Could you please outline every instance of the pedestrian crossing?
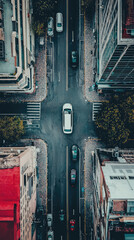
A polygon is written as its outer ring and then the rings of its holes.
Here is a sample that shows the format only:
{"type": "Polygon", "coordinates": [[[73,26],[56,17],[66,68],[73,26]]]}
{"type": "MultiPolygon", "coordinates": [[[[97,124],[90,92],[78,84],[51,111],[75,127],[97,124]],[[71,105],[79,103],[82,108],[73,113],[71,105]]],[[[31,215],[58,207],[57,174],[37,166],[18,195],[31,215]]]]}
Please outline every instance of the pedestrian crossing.
{"type": "Polygon", "coordinates": [[[96,119],[97,114],[100,110],[101,108],[102,102],[94,102],[92,106],[92,121],[95,121],[96,119]]]}
{"type": "Polygon", "coordinates": [[[30,128],[40,128],[40,124],[41,110],[41,103],[39,102],[28,102],[27,105],[27,127],[30,128]]]}

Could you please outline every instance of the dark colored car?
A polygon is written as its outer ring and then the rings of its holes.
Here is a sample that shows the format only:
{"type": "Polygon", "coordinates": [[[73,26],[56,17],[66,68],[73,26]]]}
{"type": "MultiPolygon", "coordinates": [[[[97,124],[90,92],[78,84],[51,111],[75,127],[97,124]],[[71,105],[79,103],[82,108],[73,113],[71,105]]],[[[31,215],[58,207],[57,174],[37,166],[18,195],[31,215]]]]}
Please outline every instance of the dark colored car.
{"type": "Polygon", "coordinates": [[[70,221],[70,230],[73,231],[75,230],[75,221],[76,220],[72,219],[70,221]]]}
{"type": "Polygon", "coordinates": [[[79,157],[79,150],[77,145],[73,145],[71,148],[71,153],[72,159],[73,161],[77,161],[79,157]]]}
{"type": "Polygon", "coordinates": [[[77,170],[73,169],[71,171],[71,184],[74,185],[75,185],[76,181],[76,171],[77,170]]]}
{"type": "Polygon", "coordinates": [[[59,217],[61,222],[65,221],[64,220],[64,215],[65,217],[64,210],[61,209],[59,212],[59,217]]]}
{"type": "Polygon", "coordinates": [[[72,51],[71,54],[71,64],[73,68],[76,68],[78,64],[78,55],[77,51],[72,51]]]}

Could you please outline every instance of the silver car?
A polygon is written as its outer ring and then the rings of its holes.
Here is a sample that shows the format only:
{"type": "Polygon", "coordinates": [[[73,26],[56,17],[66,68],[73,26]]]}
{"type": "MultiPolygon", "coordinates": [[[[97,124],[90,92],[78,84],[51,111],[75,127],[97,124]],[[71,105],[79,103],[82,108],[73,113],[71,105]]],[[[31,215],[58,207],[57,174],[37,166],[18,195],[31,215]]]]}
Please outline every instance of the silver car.
{"type": "Polygon", "coordinates": [[[63,32],[63,14],[61,13],[57,13],[56,16],[56,31],[59,32],[63,32]]]}
{"type": "Polygon", "coordinates": [[[52,227],[52,220],[53,222],[52,214],[47,214],[47,223],[48,227],[52,227]]]}
{"type": "Polygon", "coordinates": [[[52,17],[49,17],[48,22],[47,32],[48,36],[53,37],[54,35],[54,21],[52,17]]]}

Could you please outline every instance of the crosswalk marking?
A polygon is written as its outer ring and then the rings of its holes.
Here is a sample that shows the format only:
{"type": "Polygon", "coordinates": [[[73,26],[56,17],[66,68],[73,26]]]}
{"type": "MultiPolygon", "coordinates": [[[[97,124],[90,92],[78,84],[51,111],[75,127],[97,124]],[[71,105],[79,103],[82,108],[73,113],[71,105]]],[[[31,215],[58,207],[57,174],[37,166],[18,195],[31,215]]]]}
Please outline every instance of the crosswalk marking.
{"type": "Polygon", "coordinates": [[[92,121],[95,121],[96,120],[96,116],[98,112],[99,112],[101,108],[102,102],[94,102],[92,106],[92,121]]]}
{"type": "Polygon", "coordinates": [[[27,105],[27,128],[40,128],[40,124],[41,110],[41,103],[39,102],[28,102],[27,105]]]}

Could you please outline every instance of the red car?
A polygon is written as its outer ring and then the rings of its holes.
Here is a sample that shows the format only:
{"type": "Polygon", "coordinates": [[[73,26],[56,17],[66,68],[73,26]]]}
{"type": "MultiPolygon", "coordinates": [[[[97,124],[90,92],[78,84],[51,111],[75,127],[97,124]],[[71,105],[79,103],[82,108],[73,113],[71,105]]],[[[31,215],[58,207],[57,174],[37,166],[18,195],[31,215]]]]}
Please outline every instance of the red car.
{"type": "Polygon", "coordinates": [[[75,230],[75,221],[76,220],[72,219],[70,221],[70,230],[73,231],[75,230]]]}

